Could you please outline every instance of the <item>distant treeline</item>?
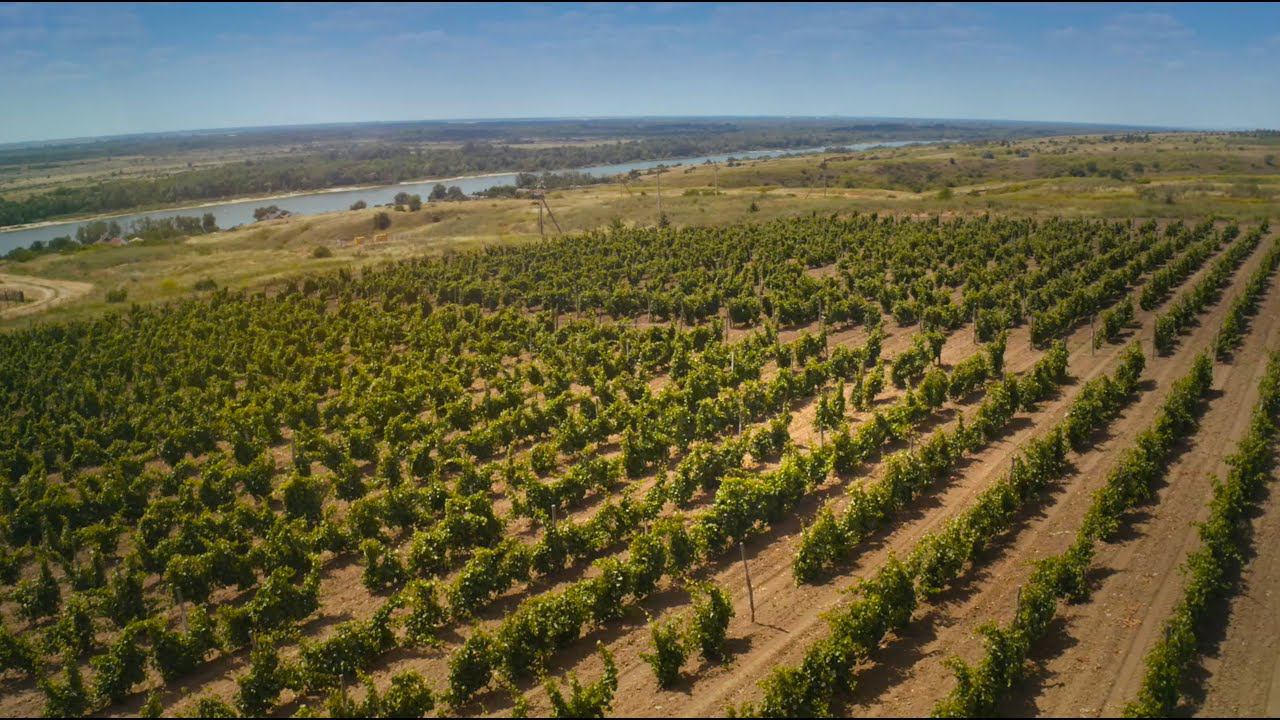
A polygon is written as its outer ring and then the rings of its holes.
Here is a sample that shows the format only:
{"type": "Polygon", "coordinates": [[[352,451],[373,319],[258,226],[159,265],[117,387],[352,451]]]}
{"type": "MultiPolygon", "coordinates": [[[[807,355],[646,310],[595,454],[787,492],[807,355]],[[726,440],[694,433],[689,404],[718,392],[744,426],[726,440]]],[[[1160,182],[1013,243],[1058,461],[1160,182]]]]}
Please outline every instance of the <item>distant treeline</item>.
{"type": "Polygon", "coordinates": [[[348,185],[389,184],[424,178],[511,171],[533,171],[589,165],[610,164],[719,151],[718,142],[663,139],[584,146],[562,146],[532,149],[477,143],[446,149],[409,149],[392,145],[366,146],[257,161],[252,160],[198,169],[152,179],[113,180],[86,186],[60,188],[17,201],[0,200],[0,226],[28,223],[61,216],[114,212],[142,207],[252,195],[315,190],[348,185]]]}
{"type": "Polygon", "coordinates": [[[405,144],[485,142],[499,144],[525,144],[539,142],[595,143],[618,140],[721,137],[745,150],[752,142],[763,142],[764,135],[783,136],[809,135],[816,143],[826,142],[822,137],[842,136],[837,142],[852,142],[861,139],[919,139],[922,134],[945,133],[946,139],[995,138],[1004,132],[1021,136],[1081,132],[1081,126],[957,120],[886,120],[834,118],[705,117],[701,118],[643,118],[446,121],[417,121],[239,128],[130,135],[86,139],[0,145],[0,166],[25,165],[39,167],[46,164],[108,157],[169,155],[198,151],[218,151],[288,146],[315,149],[336,145],[391,143],[405,144]]]}
{"type": "Polygon", "coordinates": [[[516,175],[516,184],[495,186],[475,193],[479,197],[493,198],[514,197],[522,190],[542,189],[549,190],[576,187],[608,182],[613,178],[575,171],[555,172],[534,173],[523,172],[516,175]]]}
{"type": "MultiPolygon", "coordinates": [[[[265,129],[238,140],[219,134],[184,139],[191,144],[203,141],[252,145],[274,137],[275,143],[322,138],[332,141],[367,137],[372,127],[376,141],[299,152],[289,156],[194,169],[159,178],[110,180],[80,187],[64,187],[16,201],[0,199],[0,227],[66,216],[114,212],[145,207],[250,195],[304,191],[359,184],[386,184],[425,178],[496,172],[530,172],[766,148],[788,149],[827,146],[864,141],[917,140],[962,140],[1034,135],[1063,131],[1059,126],[948,121],[944,123],[881,122],[867,124],[775,119],[726,122],[649,122],[632,120],[534,123],[506,122],[479,123],[475,126],[454,124],[346,126],[327,129],[265,129]],[[637,140],[531,148],[518,146],[532,137],[562,141],[593,135],[597,137],[642,137],[637,140]],[[413,142],[436,141],[467,134],[502,137],[502,142],[471,142],[452,148],[414,146],[413,142]]],[[[98,145],[90,144],[0,149],[0,164],[12,164],[17,158],[57,160],[90,153],[98,145]]],[[[122,139],[103,141],[102,148],[126,149],[150,142],[163,149],[180,139],[163,137],[154,140],[122,139]]]]}
{"type": "Polygon", "coordinates": [[[24,262],[42,254],[74,251],[101,242],[115,239],[144,243],[167,242],[176,238],[213,232],[220,230],[212,213],[205,213],[202,217],[180,216],[156,219],[148,217],[139,218],[124,228],[115,220],[100,220],[87,223],[77,228],[75,235],[66,235],[53,238],[48,241],[36,241],[28,247],[14,249],[5,254],[4,259],[24,262]]]}

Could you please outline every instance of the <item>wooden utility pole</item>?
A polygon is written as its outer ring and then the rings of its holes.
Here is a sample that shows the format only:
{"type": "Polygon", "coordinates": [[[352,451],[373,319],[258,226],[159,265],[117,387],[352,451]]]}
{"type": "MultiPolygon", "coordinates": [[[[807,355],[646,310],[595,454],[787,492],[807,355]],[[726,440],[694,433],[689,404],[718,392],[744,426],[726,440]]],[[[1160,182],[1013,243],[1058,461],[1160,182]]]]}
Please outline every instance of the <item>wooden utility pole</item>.
{"type": "Polygon", "coordinates": [[[539,230],[541,235],[545,236],[543,222],[543,212],[544,210],[555,226],[558,233],[563,235],[563,231],[554,215],[554,214],[546,201],[544,193],[539,193],[533,196],[535,204],[537,204],[539,209],[539,230]]]}
{"type": "Polygon", "coordinates": [[[659,216],[658,221],[660,224],[663,216],[661,186],[661,182],[662,168],[657,168],[657,207],[659,216]]]}
{"type": "Polygon", "coordinates": [[[749,602],[751,622],[755,623],[756,619],[753,590],[747,561],[745,553],[745,542],[740,540],[740,551],[745,573],[749,602]]]}

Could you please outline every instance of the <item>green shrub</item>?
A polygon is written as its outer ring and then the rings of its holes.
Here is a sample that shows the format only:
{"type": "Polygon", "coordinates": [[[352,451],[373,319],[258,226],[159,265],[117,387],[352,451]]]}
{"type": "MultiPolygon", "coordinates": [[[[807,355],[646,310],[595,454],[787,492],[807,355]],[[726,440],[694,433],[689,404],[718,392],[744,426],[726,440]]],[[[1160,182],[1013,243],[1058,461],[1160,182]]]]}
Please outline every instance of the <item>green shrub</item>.
{"type": "Polygon", "coordinates": [[[281,665],[278,653],[273,641],[268,639],[252,648],[249,659],[250,667],[247,673],[237,678],[238,687],[235,702],[237,708],[242,715],[249,717],[263,715],[273,707],[285,685],[285,673],[281,665]]]}
{"type": "Polygon", "coordinates": [[[604,664],[604,673],[600,679],[588,685],[582,685],[574,673],[569,673],[569,696],[565,697],[560,686],[550,679],[543,683],[552,706],[553,716],[557,718],[603,718],[611,707],[614,695],[617,689],[618,675],[613,656],[601,643],[597,647],[604,664]]]}
{"type": "Polygon", "coordinates": [[[139,641],[140,636],[148,629],[144,621],[138,621],[127,626],[105,652],[92,658],[90,664],[94,672],[93,694],[101,702],[118,703],[128,696],[133,686],[145,679],[147,654],[139,641]]]}
{"type": "Polygon", "coordinates": [[[729,622],[735,614],[728,593],[718,586],[707,582],[692,584],[691,589],[693,604],[688,631],[690,644],[698,648],[705,659],[712,662],[717,662],[727,658],[726,638],[729,622]]]}
{"type": "Polygon", "coordinates": [[[470,701],[478,691],[489,685],[493,675],[493,670],[499,659],[496,644],[491,635],[482,630],[477,630],[469,636],[460,648],[450,656],[449,689],[449,704],[456,709],[470,701]]]}
{"type": "Polygon", "coordinates": [[[435,695],[426,680],[419,674],[413,671],[403,671],[394,675],[386,692],[378,699],[376,707],[366,707],[366,714],[376,717],[399,718],[407,718],[424,717],[435,708],[435,695]]]}
{"type": "Polygon", "coordinates": [[[39,679],[38,684],[45,697],[44,716],[50,718],[82,717],[91,709],[91,701],[86,691],[76,658],[66,658],[64,662],[64,679],[60,681],[48,676],[39,679]]]}
{"type": "Polygon", "coordinates": [[[403,592],[404,603],[409,612],[404,619],[404,625],[406,632],[406,641],[415,645],[432,644],[436,641],[436,632],[444,623],[447,618],[446,612],[439,599],[439,591],[437,582],[433,580],[414,580],[409,583],[403,592]]]}
{"type": "Polygon", "coordinates": [[[22,615],[32,621],[51,616],[58,612],[61,602],[61,592],[46,560],[41,560],[38,577],[21,581],[14,590],[14,598],[22,615]]]}
{"type": "Polygon", "coordinates": [[[679,622],[675,620],[660,622],[656,621],[650,622],[650,632],[653,649],[653,653],[642,653],[641,658],[651,666],[661,687],[670,688],[679,680],[682,666],[689,653],[683,639],[679,622]]]}

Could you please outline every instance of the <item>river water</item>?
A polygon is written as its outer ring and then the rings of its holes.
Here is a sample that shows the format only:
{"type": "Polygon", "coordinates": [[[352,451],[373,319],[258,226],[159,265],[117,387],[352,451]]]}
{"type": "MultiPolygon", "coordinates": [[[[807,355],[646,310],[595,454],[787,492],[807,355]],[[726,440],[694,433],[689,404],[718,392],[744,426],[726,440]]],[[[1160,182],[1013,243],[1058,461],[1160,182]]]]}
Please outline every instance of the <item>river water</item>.
{"type": "MultiPolygon", "coordinates": [[[[179,216],[200,216],[207,212],[213,213],[219,227],[224,229],[254,222],[253,211],[260,206],[275,205],[296,215],[309,215],[346,210],[359,199],[371,206],[391,203],[395,195],[401,192],[420,195],[425,201],[435,184],[455,185],[469,195],[495,186],[516,184],[516,173],[423,180],[391,185],[330,191],[314,191],[278,198],[264,198],[227,202],[97,218],[114,220],[127,230],[131,223],[144,217],[158,219],[179,216]]],[[[742,160],[776,157],[788,154],[805,154],[823,152],[825,148],[808,148],[796,150],[757,150],[688,158],[642,161],[619,164],[577,168],[573,170],[598,176],[610,176],[629,173],[633,170],[646,170],[662,165],[696,165],[708,163],[722,163],[732,158],[742,160]]],[[[0,254],[41,241],[69,235],[74,239],[76,230],[92,219],[63,222],[0,232],[0,254]]],[[[919,141],[850,144],[842,146],[855,151],[875,147],[895,147],[919,143],[919,141]]]]}

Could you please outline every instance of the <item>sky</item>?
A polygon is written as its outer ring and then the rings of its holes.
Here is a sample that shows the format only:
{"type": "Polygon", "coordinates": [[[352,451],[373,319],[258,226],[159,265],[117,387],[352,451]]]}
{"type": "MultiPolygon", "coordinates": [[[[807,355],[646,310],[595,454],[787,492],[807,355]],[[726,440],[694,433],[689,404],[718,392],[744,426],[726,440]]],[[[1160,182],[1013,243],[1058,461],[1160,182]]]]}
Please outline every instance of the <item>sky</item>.
{"type": "Polygon", "coordinates": [[[155,131],[312,123],[463,118],[734,115],[919,117],[1067,121],[1230,129],[1280,126],[1280,5],[1104,4],[527,4],[62,4],[0,4],[0,143],[155,131]]]}

